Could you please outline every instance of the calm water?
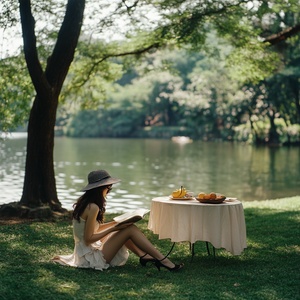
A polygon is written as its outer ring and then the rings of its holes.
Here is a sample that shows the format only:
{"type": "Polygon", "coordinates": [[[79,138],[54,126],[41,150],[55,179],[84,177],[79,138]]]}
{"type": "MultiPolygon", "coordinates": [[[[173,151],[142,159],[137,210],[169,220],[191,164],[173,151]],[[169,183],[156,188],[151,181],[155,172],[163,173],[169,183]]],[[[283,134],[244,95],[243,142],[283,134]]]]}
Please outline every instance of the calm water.
{"type": "MultiPolygon", "coordinates": [[[[70,209],[78,196],[82,194],[80,190],[86,183],[87,174],[92,170],[99,169],[107,169],[112,176],[121,178],[122,182],[115,185],[108,199],[107,209],[111,212],[123,211],[142,206],[149,209],[152,197],[168,195],[175,189],[183,185],[190,191],[196,194],[202,191],[222,193],[230,197],[236,197],[243,201],[274,199],[289,196],[300,195],[300,148],[274,148],[262,147],[258,148],[247,145],[224,143],[215,143],[197,142],[181,145],[168,140],[122,139],[80,139],[56,138],[54,155],[57,187],[59,198],[65,208],[70,209]]],[[[15,138],[0,141],[0,188],[1,192],[0,204],[20,200],[23,186],[26,146],[26,138],[15,138]]]]}

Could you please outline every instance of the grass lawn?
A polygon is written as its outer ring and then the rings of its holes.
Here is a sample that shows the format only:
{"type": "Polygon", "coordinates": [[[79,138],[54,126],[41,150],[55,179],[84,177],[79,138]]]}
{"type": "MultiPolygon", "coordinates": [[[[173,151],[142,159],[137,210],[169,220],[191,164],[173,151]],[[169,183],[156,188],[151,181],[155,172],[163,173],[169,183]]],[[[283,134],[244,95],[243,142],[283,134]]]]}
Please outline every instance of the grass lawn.
{"type": "MultiPolygon", "coordinates": [[[[62,221],[54,223],[50,222],[37,222],[18,224],[0,225],[0,299],[10,300],[25,299],[178,299],[300,299],[300,196],[291,198],[266,201],[244,202],[247,231],[247,249],[239,256],[234,256],[222,249],[217,249],[215,258],[206,254],[205,242],[196,242],[195,247],[196,253],[192,262],[188,243],[177,243],[171,255],[172,261],[185,263],[185,267],[178,272],[172,273],[163,268],[160,272],[153,266],[148,264],[146,268],[139,265],[138,258],[131,254],[128,263],[122,267],[111,268],[102,272],[89,269],[78,269],[56,265],[48,260],[56,254],[67,254],[72,252],[73,248],[72,226],[70,222],[62,221]]],[[[169,240],[158,240],[156,236],[147,230],[147,218],[137,223],[156,246],[164,253],[168,252],[172,244],[169,240]]],[[[109,215],[107,221],[115,215],[109,215]]]]}

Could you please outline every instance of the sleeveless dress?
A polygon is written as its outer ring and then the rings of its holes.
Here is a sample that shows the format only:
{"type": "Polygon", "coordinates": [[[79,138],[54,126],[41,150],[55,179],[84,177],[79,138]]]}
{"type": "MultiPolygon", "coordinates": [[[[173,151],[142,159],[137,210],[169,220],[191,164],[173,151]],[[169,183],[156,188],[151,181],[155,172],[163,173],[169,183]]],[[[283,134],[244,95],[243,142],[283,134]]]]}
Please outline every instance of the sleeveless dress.
{"type": "MultiPolygon", "coordinates": [[[[102,249],[103,244],[100,240],[87,246],[84,241],[85,220],[80,217],[80,222],[73,219],[73,235],[75,243],[73,254],[67,255],[59,255],[52,258],[53,262],[68,266],[82,268],[92,268],[97,270],[101,270],[116,266],[121,266],[125,264],[129,256],[129,252],[125,246],[122,246],[115,256],[108,265],[106,261],[103,256],[102,249]]],[[[99,224],[100,223],[96,222],[95,227],[95,231],[99,228],[99,224]]],[[[110,235],[115,233],[111,233],[103,239],[106,240],[110,235]]]]}

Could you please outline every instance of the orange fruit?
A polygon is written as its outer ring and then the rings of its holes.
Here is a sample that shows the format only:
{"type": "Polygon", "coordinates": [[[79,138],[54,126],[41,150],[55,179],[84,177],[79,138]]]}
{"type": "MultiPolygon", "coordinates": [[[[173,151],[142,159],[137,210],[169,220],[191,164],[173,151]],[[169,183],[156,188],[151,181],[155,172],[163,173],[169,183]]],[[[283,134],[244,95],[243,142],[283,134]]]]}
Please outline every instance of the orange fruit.
{"type": "Polygon", "coordinates": [[[200,192],[198,195],[198,199],[204,199],[205,193],[204,192],[200,192]]]}
{"type": "Polygon", "coordinates": [[[208,195],[210,195],[210,198],[211,200],[215,200],[217,196],[216,193],[212,192],[208,195]]]}

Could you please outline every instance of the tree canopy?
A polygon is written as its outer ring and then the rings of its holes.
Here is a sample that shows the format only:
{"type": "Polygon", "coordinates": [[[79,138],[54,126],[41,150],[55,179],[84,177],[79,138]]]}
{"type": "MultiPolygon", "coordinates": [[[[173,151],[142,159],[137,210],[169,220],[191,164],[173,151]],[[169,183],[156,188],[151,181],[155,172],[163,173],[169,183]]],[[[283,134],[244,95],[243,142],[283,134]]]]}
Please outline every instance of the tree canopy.
{"type": "MultiPolygon", "coordinates": [[[[187,91],[188,87],[187,82],[199,72],[206,71],[202,61],[196,63],[188,79],[161,72],[161,77],[165,79],[156,82],[150,91],[149,122],[155,122],[155,109],[166,108],[163,120],[171,125],[173,118],[169,103],[183,89],[186,99],[197,107],[197,102],[192,94],[210,98],[211,105],[218,107],[222,106],[222,96],[218,90],[224,80],[235,80],[248,95],[247,106],[249,115],[262,107],[257,99],[264,99],[262,113],[268,116],[272,127],[278,108],[282,104],[277,93],[269,94],[270,87],[277,87],[279,82],[290,87],[288,99],[297,110],[295,118],[299,121],[299,69],[293,66],[299,59],[299,52],[293,45],[299,45],[299,1],[293,0],[282,1],[213,0],[164,0],[156,1],[142,0],[128,1],[124,0],[106,1],[63,0],[41,1],[19,0],[20,17],[16,14],[17,2],[10,0],[2,0],[0,8],[2,33],[9,32],[15,25],[22,30],[23,47],[20,54],[15,52],[13,56],[3,53],[0,66],[3,81],[0,110],[2,117],[1,130],[5,130],[23,120],[29,109],[27,152],[24,187],[21,203],[28,206],[48,205],[53,209],[59,209],[60,205],[56,191],[53,164],[54,130],[58,102],[70,99],[80,101],[83,107],[94,107],[105,99],[106,83],[122,78],[122,74],[128,66],[132,67],[136,61],[146,62],[157,49],[182,49],[210,57],[222,58],[222,63],[215,66],[218,71],[219,86],[208,79],[216,75],[207,73],[206,83],[193,81],[193,88],[187,91]],[[226,69],[233,76],[229,79],[223,71],[226,69]],[[153,107],[158,95],[161,102],[153,107]],[[23,76],[25,69],[24,56],[28,74],[23,76]],[[122,65],[116,60],[122,58],[122,65]],[[220,48],[220,43],[227,46],[220,48]],[[18,110],[14,106],[19,103],[18,110]]],[[[288,105],[282,109],[288,111],[288,105]]],[[[137,115],[136,123],[140,120],[137,115]]]]}

